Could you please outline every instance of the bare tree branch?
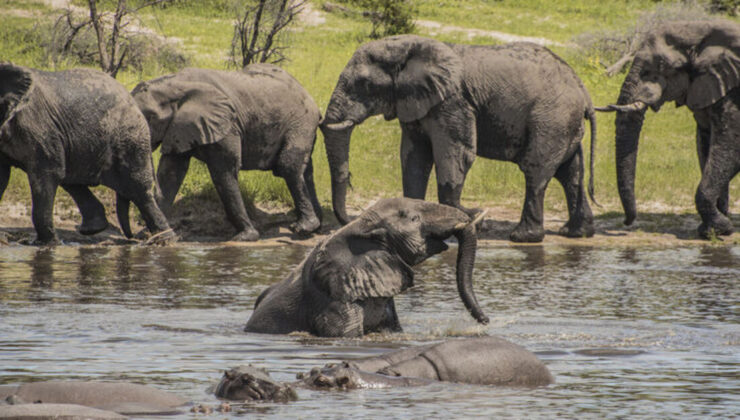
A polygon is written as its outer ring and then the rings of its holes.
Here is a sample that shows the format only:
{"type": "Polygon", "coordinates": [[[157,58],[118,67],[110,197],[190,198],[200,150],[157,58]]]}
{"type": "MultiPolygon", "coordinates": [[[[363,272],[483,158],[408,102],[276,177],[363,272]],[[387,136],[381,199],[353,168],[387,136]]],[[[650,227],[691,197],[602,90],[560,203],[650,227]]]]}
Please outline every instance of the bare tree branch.
{"type": "Polygon", "coordinates": [[[234,25],[234,35],[232,40],[231,57],[231,63],[236,66],[239,61],[242,67],[254,62],[267,62],[276,63],[282,61],[286,58],[283,52],[285,48],[280,39],[285,37],[287,27],[294,22],[295,18],[302,10],[305,0],[260,0],[251,6],[243,6],[243,11],[239,13],[234,25]],[[237,51],[241,52],[241,60],[237,61],[237,51]]]}

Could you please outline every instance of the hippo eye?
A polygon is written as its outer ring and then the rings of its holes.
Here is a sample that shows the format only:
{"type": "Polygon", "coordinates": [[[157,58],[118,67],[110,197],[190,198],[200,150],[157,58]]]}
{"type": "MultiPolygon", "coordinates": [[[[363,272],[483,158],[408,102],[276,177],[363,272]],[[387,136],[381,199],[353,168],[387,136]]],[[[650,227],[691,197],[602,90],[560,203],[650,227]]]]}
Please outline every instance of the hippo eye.
{"type": "Polygon", "coordinates": [[[349,383],[350,382],[350,378],[347,376],[341,376],[336,378],[336,381],[339,386],[343,386],[349,383]]]}

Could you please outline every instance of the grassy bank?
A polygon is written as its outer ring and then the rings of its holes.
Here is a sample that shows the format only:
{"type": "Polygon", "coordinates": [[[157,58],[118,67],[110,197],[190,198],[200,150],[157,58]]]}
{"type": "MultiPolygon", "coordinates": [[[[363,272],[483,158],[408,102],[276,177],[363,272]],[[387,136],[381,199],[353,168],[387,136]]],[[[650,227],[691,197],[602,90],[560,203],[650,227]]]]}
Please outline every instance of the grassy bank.
{"type": "MultiPolygon", "coordinates": [[[[586,0],[493,0],[417,0],[418,18],[456,26],[507,32],[519,35],[543,37],[568,45],[580,33],[631,27],[641,14],[656,7],[653,0],[590,1],[586,0]]],[[[693,196],[700,177],[695,147],[693,118],[687,109],[667,106],[658,114],[649,112],[644,126],[638,159],[636,190],[639,212],[693,211],[693,196]]],[[[314,98],[321,109],[325,109],[339,73],[371,27],[367,22],[340,14],[321,13],[324,23],[304,19],[292,34],[292,48],[287,52],[291,60],[283,66],[299,80],[314,98]]],[[[192,6],[180,6],[150,11],[143,15],[143,23],[161,34],[174,39],[189,58],[192,66],[225,69],[232,32],[232,13],[213,5],[221,4],[216,0],[192,6]]],[[[359,206],[376,197],[401,195],[399,150],[400,130],[397,123],[374,117],[355,130],[350,151],[350,169],[353,175],[350,203],[359,206]]],[[[0,59],[34,67],[49,68],[32,29],[45,18],[48,8],[31,1],[12,0],[1,6],[14,11],[0,15],[0,59]]],[[[492,205],[519,208],[524,198],[524,177],[514,164],[478,159],[469,174],[463,194],[464,204],[472,206],[492,205]]],[[[625,73],[609,78],[604,73],[604,57],[568,46],[552,48],[573,67],[590,91],[594,104],[601,105],[615,101],[625,73]]],[[[617,194],[614,160],[614,114],[599,114],[595,170],[597,199],[605,206],[596,212],[621,211],[617,194]]],[[[289,205],[291,200],[284,182],[268,173],[251,172],[239,175],[244,196],[261,206],[270,203],[289,205]]],[[[182,195],[216,196],[204,165],[194,161],[181,191],[182,195]]],[[[320,134],[314,153],[314,165],[319,199],[330,208],[329,172],[322,139],[320,134]]],[[[25,174],[15,169],[5,200],[31,202],[25,174]]],[[[163,74],[160,67],[150,66],[139,72],[124,71],[118,79],[130,89],[139,82],[163,74]]],[[[499,43],[481,35],[470,39],[465,32],[455,31],[432,35],[443,41],[471,43],[499,43]]],[[[559,183],[552,182],[545,202],[548,210],[565,210],[565,200],[559,183]]],[[[740,198],[740,179],[736,178],[731,187],[731,207],[737,209],[740,198]]],[[[320,12],[321,1],[312,1],[313,10],[320,12]]],[[[435,199],[436,193],[432,182],[428,199],[435,199]]],[[[61,202],[71,202],[60,189],[61,202]]],[[[588,149],[590,140],[587,134],[583,144],[588,149]]],[[[100,189],[98,194],[111,196],[110,192],[100,189]]],[[[67,62],[61,67],[74,67],[75,62],[67,62]]],[[[431,35],[421,27],[418,34],[431,35]]]]}

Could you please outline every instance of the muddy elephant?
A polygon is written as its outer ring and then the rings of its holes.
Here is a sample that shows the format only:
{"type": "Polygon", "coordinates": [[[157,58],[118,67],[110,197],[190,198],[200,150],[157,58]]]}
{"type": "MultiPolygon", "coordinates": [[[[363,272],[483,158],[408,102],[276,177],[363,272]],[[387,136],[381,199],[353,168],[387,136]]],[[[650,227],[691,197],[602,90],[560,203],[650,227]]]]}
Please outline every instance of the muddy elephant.
{"type": "Polygon", "coordinates": [[[337,364],[329,364],[322,368],[313,368],[309,374],[299,374],[297,382],[285,383],[274,381],[265,370],[251,366],[242,366],[226,371],[215,391],[216,396],[223,399],[257,401],[263,400],[286,401],[297,399],[295,387],[306,387],[314,389],[352,389],[421,386],[440,381],[485,385],[516,387],[530,387],[545,386],[554,382],[554,378],[545,365],[532,353],[522,347],[498,337],[488,336],[462,339],[456,339],[429,345],[412,347],[369,358],[348,360],[337,364]]]}
{"type": "Polygon", "coordinates": [[[282,281],[267,288],[257,299],[254,310],[245,327],[246,332],[285,334],[295,331],[305,331],[320,336],[357,337],[369,332],[385,330],[401,331],[394,303],[394,296],[413,286],[414,274],[411,267],[448,248],[444,240],[454,235],[459,243],[457,263],[457,285],[462,300],[475,319],[482,323],[489,322],[477,302],[472,286],[472,274],[477,243],[474,220],[460,210],[449,206],[407,198],[383,199],[361,214],[358,218],[335,232],[314,248],[302,263],[282,281]]]}
{"type": "Polygon", "coordinates": [[[311,156],[316,138],[316,131],[320,118],[320,111],[305,89],[288,73],[276,66],[267,64],[252,64],[239,71],[223,71],[191,68],[139,84],[131,93],[148,121],[151,131],[152,151],[161,145],[161,155],[157,175],[162,194],[159,200],[160,206],[167,212],[172,204],[187,172],[191,157],[195,157],[206,164],[227,216],[237,232],[232,240],[255,241],[260,235],[247,214],[239,188],[238,170],[271,170],[277,176],[284,178],[294,201],[298,220],[290,227],[295,233],[304,234],[316,231],[320,226],[321,210],[315,191],[311,156]]]}
{"type": "Polygon", "coordinates": [[[740,25],[734,22],[716,21],[668,22],[650,33],[636,53],[631,67],[624,81],[616,104],[598,110],[616,111],[616,161],[619,193],[625,213],[625,224],[631,225],[637,215],[634,187],[638,142],[647,106],[657,112],[664,103],[673,101],[677,106],[686,105],[693,113],[697,126],[696,135],[697,149],[702,176],[695,197],[695,204],[702,221],[698,229],[699,235],[706,238],[712,235],[730,235],[734,230],[729,216],[729,183],[740,170],[740,25]]]}
{"type": "Polygon", "coordinates": [[[123,415],[157,415],[176,414],[182,411],[177,408],[189,402],[176,395],[148,386],[122,382],[66,381],[29,382],[21,385],[0,385],[0,419],[7,418],[39,419],[46,418],[125,419],[123,415]]]}
{"type": "Polygon", "coordinates": [[[99,71],[87,69],[47,72],[6,63],[0,65],[0,199],[8,184],[11,167],[18,167],[27,173],[32,196],[32,219],[37,235],[36,243],[43,244],[58,242],[53,225],[53,205],[58,186],[62,186],[72,197],[78,206],[82,215],[81,234],[93,234],[104,230],[108,225],[104,207],[88,187],[101,184],[116,190],[118,220],[126,236],[132,237],[128,217],[129,201],[133,201],[139,208],[149,230],[153,233],[163,233],[159,239],[173,240],[174,236],[164,215],[157,205],[153,191],[154,177],[148,128],[144,118],[126,89],[111,77],[99,71]]]}
{"type": "Polygon", "coordinates": [[[348,223],[345,201],[349,176],[349,143],[352,130],[370,116],[383,114],[386,120],[398,119],[401,127],[401,162],[404,196],[424,200],[431,169],[435,167],[439,202],[460,208],[460,199],[466,175],[476,156],[516,163],[526,176],[526,195],[520,222],[510,235],[512,242],[539,242],[544,238],[543,201],[546,187],[553,176],[563,185],[570,217],[559,233],[574,237],[593,236],[593,215],[586,198],[583,183],[583,155],[581,141],[584,131],[584,117],[591,123],[591,176],[589,192],[593,198],[593,156],[596,126],[590,97],[579,78],[569,66],[547,48],[527,43],[515,43],[499,46],[478,46],[449,44],[413,35],[400,35],[369,42],[359,47],[340,75],[321,125],[330,166],[334,212],[341,223],[348,223]]]}

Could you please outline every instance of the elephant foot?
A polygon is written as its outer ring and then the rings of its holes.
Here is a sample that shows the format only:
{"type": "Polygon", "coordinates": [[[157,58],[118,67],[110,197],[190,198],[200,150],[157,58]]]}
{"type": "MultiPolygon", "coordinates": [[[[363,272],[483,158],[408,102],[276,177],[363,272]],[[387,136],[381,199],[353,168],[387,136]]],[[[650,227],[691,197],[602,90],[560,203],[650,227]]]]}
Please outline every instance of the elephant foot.
{"type": "Polygon", "coordinates": [[[569,222],[559,229],[559,233],[560,235],[573,238],[580,238],[593,237],[595,233],[595,230],[592,222],[588,223],[581,223],[574,226],[569,222]]]}
{"type": "Polygon", "coordinates": [[[258,231],[250,226],[241,231],[232,237],[229,241],[240,242],[253,242],[258,240],[260,236],[258,231]]]}
{"type": "Polygon", "coordinates": [[[61,245],[61,242],[56,235],[54,235],[48,238],[41,238],[37,237],[34,241],[31,242],[31,245],[38,246],[52,246],[61,245]]]}
{"type": "Polygon", "coordinates": [[[176,233],[171,229],[168,229],[157,233],[153,235],[146,240],[146,245],[160,245],[162,246],[171,244],[177,241],[178,237],[176,233]]]}
{"type": "Polygon", "coordinates": [[[529,228],[520,224],[512,231],[509,238],[512,242],[529,243],[541,242],[544,238],[545,233],[543,227],[529,228]]]}
{"type": "Polygon", "coordinates": [[[731,235],[734,230],[732,223],[729,218],[725,217],[718,217],[715,222],[711,224],[701,223],[697,230],[700,237],[704,239],[710,239],[714,237],[731,235]]]}
{"type": "Polygon", "coordinates": [[[301,236],[308,236],[319,229],[322,223],[315,217],[309,218],[304,218],[297,221],[289,225],[289,230],[295,234],[301,236]]]}
{"type": "Polygon", "coordinates": [[[79,233],[83,235],[93,235],[103,231],[110,225],[106,218],[96,218],[91,221],[87,220],[83,220],[82,224],[78,228],[79,233]]]}

